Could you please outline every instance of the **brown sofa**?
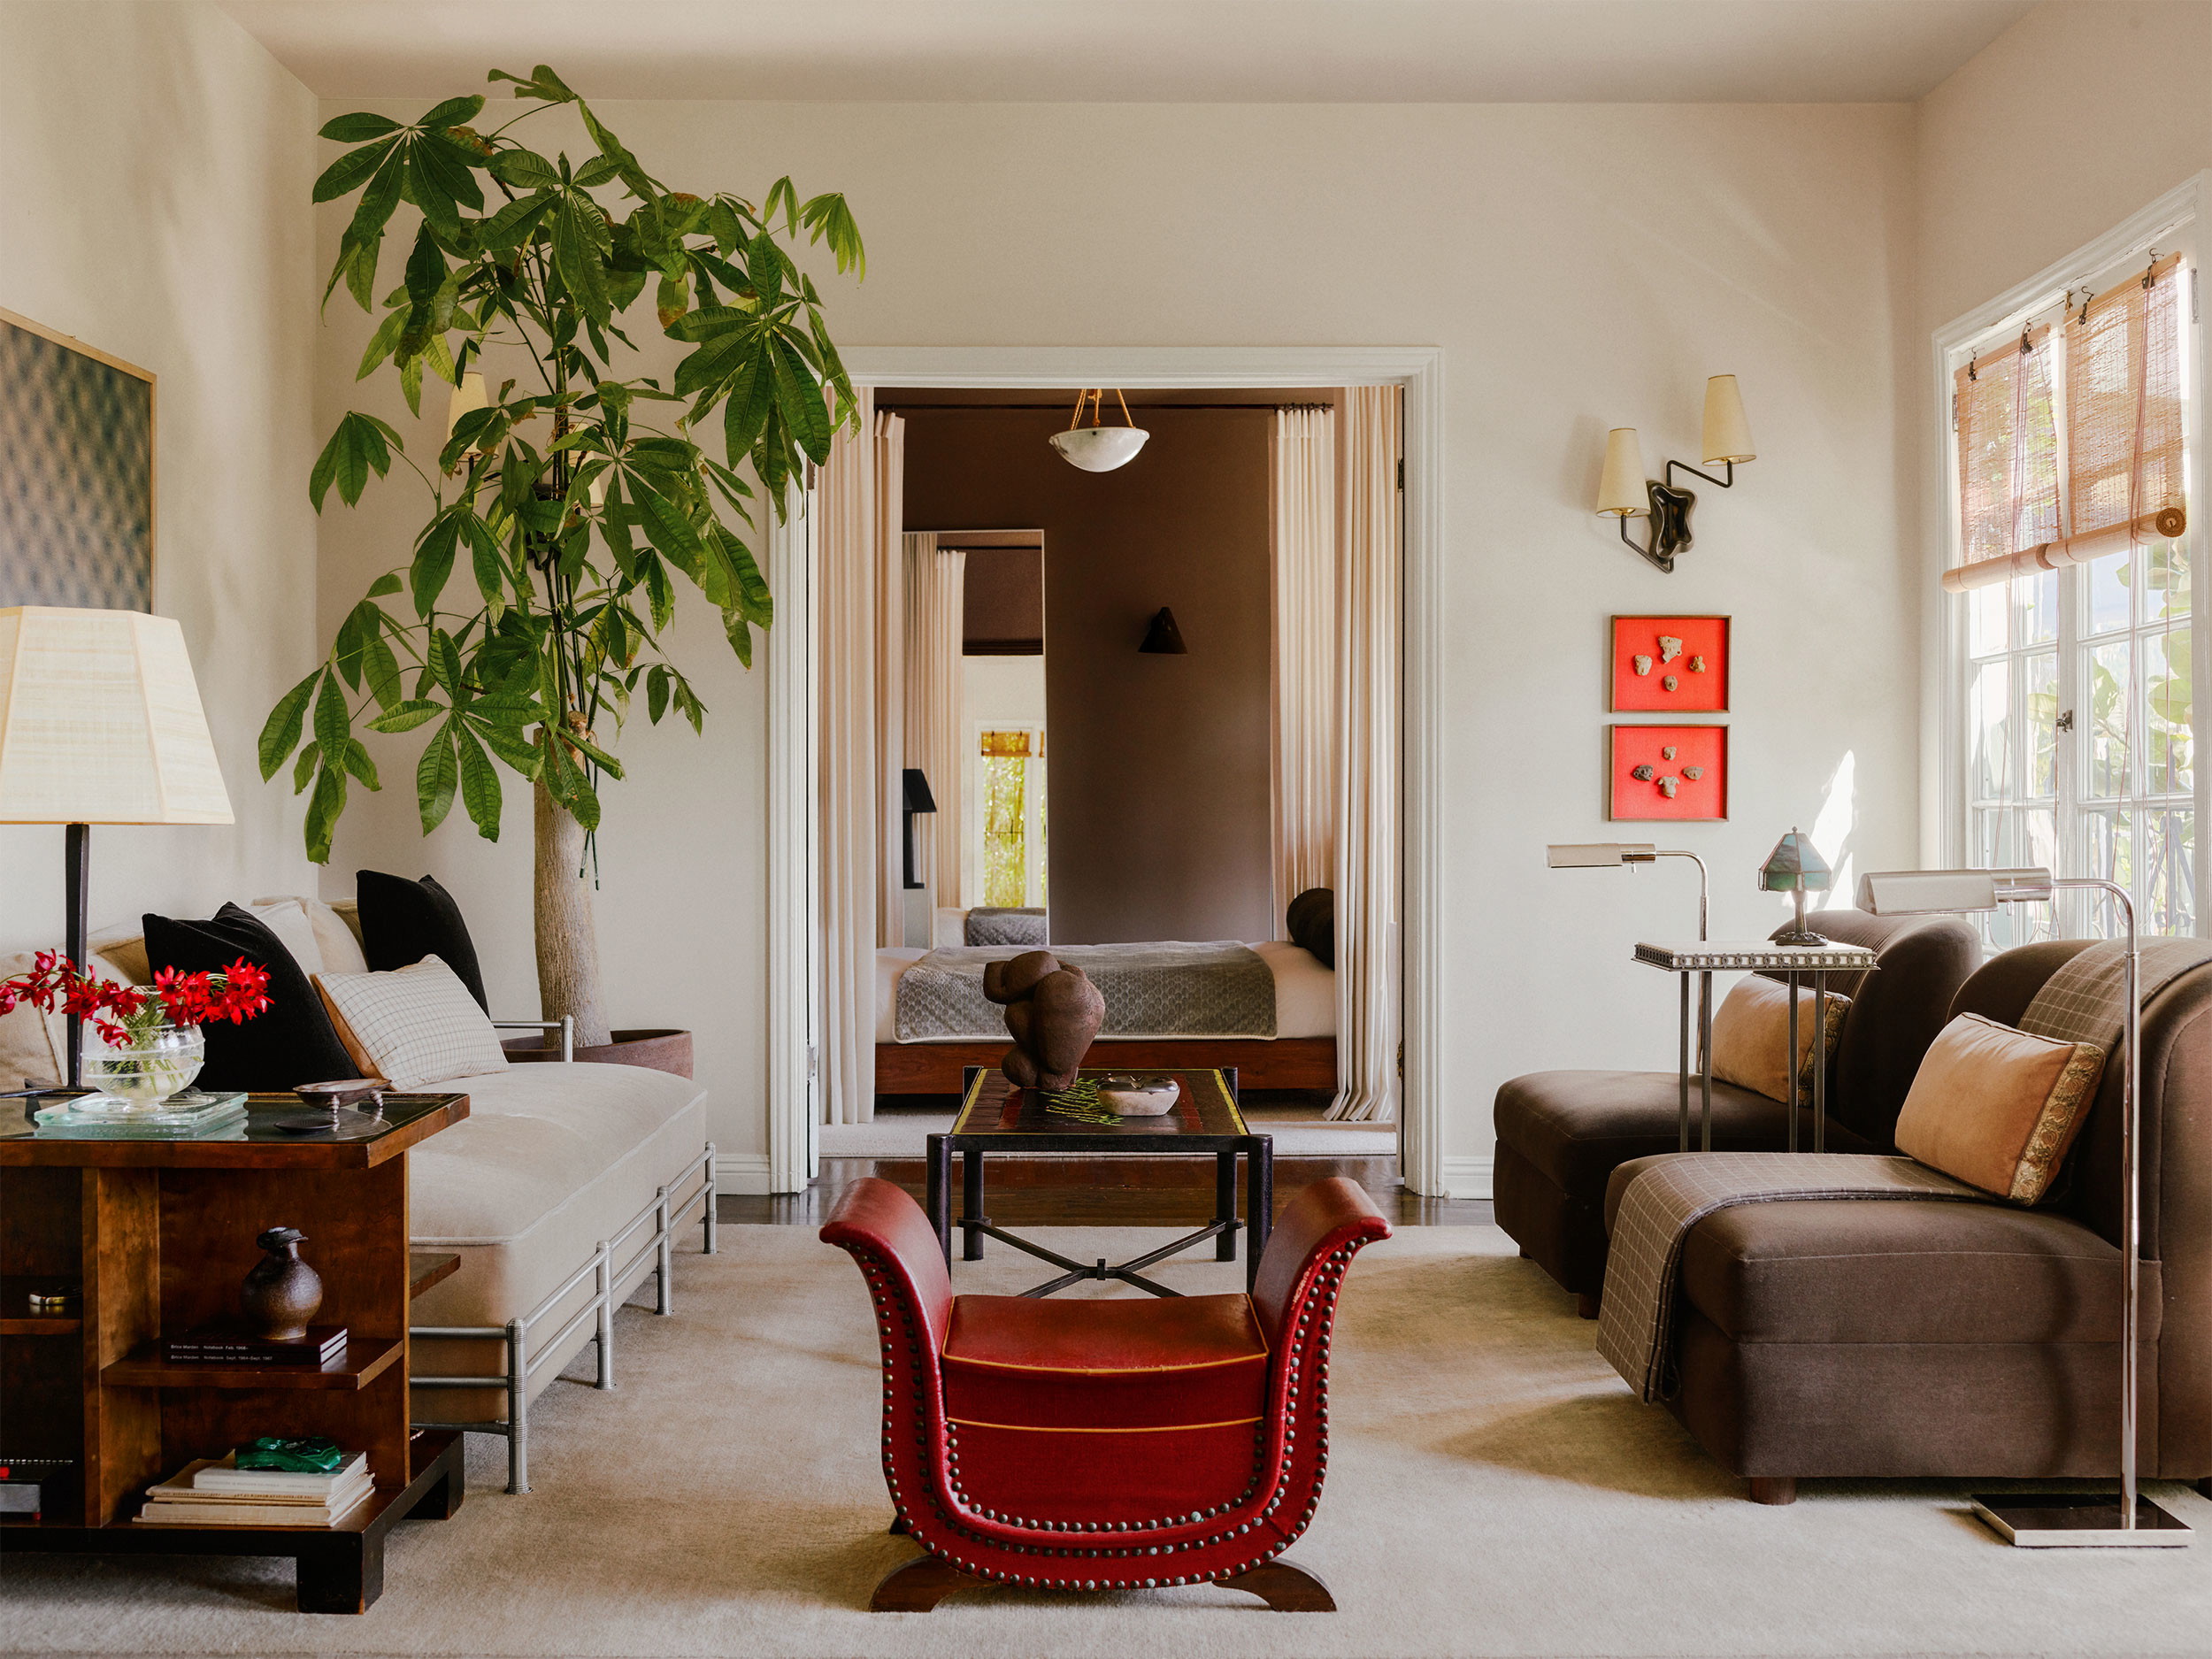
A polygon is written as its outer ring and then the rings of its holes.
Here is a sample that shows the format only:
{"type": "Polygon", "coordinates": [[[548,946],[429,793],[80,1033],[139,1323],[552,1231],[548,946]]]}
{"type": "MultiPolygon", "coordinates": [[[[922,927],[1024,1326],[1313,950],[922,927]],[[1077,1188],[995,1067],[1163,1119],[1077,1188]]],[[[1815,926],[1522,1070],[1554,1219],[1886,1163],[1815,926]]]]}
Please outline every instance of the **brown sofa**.
{"type": "MultiPolygon", "coordinates": [[[[2117,1471],[2121,1069],[2112,1065],[2054,1194],[2034,1210],[2000,1203],[1787,1202],[1741,1206],[1709,1216],[1686,1240],[1680,1298],[1679,1387],[1670,1408],[1715,1459],[1750,1480],[1755,1500],[1787,1502],[1804,1476],[2034,1478],[2111,1476],[2117,1471]]],[[[2172,980],[2143,1010],[2143,1314],[2139,1448],[2146,1476],[2198,1480],[2212,1472],[2212,963],[2172,980]]],[[[1962,986],[1951,1008],[2016,1025],[2040,985],[2086,941],[2031,945],[1998,955],[1962,986]]],[[[1617,1170],[1606,1194],[1608,1224],[1647,1159],[1617,1170]]]]}
{"type": "MultiPolygon", "coordinates": [[[[1612,1171],[1631,1159],[1678,1149],[1678,1073],[1668,1071],[1557,1071],[1525,1075],[1504,1083],[1495,1098],[1494,1197],[1497,1224],[1594,1317],[1607,1255],[1605,1194],[1612,1171]]],[[[1825,1147],[1841,1152],[1890,1152],[1895,1121],[1919,1062],[1947,1019],[1951,999],[1980,962],[1980,945],[1970,926],[1948,917],[1877,917],[1848,909],[1819,911],[1812,922],[1827,938],[1874,949],[1880,966],[1871,975],[1833,975],[1831,988],[1853,999],[1831,1062],[1825,1147]]],[[[1781,1149],[1787,1142],[1787,1107],[1781,1102],[1717,1080],[1713,1091],[1713,1148],[1723,1150],[1781,1149]]],[[[1801,1146],[1811,1146],[1809,1104],[1800,1107],[1801,1146]]],[[[1654,995],[1671,994],[1655,973],[1654,995]]]]}

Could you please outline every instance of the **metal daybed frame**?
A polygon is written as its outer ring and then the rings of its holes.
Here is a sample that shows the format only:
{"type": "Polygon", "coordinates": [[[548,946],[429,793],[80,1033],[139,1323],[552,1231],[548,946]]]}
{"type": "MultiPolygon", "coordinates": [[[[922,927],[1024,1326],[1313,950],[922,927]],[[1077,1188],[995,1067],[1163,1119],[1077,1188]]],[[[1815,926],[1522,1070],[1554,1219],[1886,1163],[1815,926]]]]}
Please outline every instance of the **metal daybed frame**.
{"type": "MultiPolygon", "coordinates": [[[[657,1187],[655,1197],[527,1314],[500,1325],[410,1326],[410,1341],[436,1339],[499,1340],[506,1345],[504,1375],[410,1376],[410,1387],[503,1388],[508,1396],[506,1418],[468,1422],[414,1421],[413,1429],[503,1435],[509,1440],[509,1494],[527,1493],[529,1383],[587,1319],[595,1319],[596,1388],[613,1388],[613,1310],[649,1272],[657,1280],[654,1312],[664,1317],[672,1312],[673,1231],[695,1208],[702,1208],[703,1250],[710,1256],[718,1250],[714,1142],[679,1170],[673,1184],[680,1187],[688,1170],[696,1165],[701,1184],[687,1199],[671,1200],[669,1182],[657,1187]],[[537,1340],[534,1330],[587,1276],[595,1280],[590,1299],[549,1339],[537,1340]],[[649,1222],[653,1230],[635,1254],[617,1266],[618,1256],[649,1222]]],[[[499,1027],[560,1030],[563,1061],[573,1058],[573,1022],[565,1018],[557,1022],[494,1021],[499,1027]]]]}

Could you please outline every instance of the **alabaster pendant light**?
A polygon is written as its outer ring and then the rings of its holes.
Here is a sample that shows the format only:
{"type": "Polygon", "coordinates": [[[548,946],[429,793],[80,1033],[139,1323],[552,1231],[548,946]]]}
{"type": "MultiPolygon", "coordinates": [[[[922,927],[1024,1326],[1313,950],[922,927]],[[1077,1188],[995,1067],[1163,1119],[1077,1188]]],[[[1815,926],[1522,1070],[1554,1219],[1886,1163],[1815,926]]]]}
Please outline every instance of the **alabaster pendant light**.
{"type": "Polygon", "coordinates": [[[1148,441],[1148,431],[1135,427],[1120,391],[1116,393],[1125,423],[1121,427],[1102,425],[1102,389],[1079,391],[1070,427],[1048,440],[1066,462],[1082,470],[1099,473],[1118,469],[1134,458],[1148,441]],[[1092,422],[1087,426],[1082,425],[1087,407],[1092,422]]]}

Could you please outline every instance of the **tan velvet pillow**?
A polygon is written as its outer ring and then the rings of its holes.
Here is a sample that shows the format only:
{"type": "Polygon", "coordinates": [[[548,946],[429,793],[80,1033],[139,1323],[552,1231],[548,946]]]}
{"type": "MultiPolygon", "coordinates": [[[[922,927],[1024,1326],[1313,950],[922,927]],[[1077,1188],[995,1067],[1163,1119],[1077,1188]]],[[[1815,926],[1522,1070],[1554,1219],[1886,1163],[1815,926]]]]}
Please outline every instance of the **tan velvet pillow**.
{"type": "Polygon", "coordinates": [[[1960,1015],[1943,1029],[1921,1062],[1897,1123],[1895,1140],[1901,1151],[1930,1166],[1996,1195],[2032,1205],[2044,1196],[2088,1112],[2107,1056],[2096,1044],[2066,1042],[2030,1034],[1974,1014],[1960,1015]]]}
{"type": "MultiPolygon", "coordinates": [[[[1782,1102],[1787,1100],[1789,1085],[1788,1037],[1790,995],[1786,985],[1755,974],[1734,986],[1713,1016],[1712,1068],[1717,1078],[1782,1102]]],[[[1798,1055],[1801,1101],[1809,1103],[1816,1024],[1813,991],[1809,986],[1799,987],[1798,1055]]],[[[1832,993],[1826,997],[1826,1028],[1817,1052],[1824,1058],[1832,1054],[1850,999],[1832,993]]]]}

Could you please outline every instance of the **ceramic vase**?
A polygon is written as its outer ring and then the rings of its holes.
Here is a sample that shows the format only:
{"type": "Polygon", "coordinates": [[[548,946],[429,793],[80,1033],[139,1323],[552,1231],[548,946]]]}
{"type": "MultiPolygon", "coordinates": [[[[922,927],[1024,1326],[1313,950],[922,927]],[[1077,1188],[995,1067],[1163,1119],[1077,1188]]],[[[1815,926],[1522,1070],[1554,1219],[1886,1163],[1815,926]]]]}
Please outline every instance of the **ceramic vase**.
{"type": "Polygon", "coordinates": [[[241,1298],[242,1310],[249,1333],[269,1340],[296,1340],[305,1335],[307,1325],[322,1303],[323,1289],[319,1276],[299,1255],[298,1248],[307,1236],[295,1228],[277,1227],[260,1234],[256,1241],[267,1255],[246,1275],[241,1298]]]}

